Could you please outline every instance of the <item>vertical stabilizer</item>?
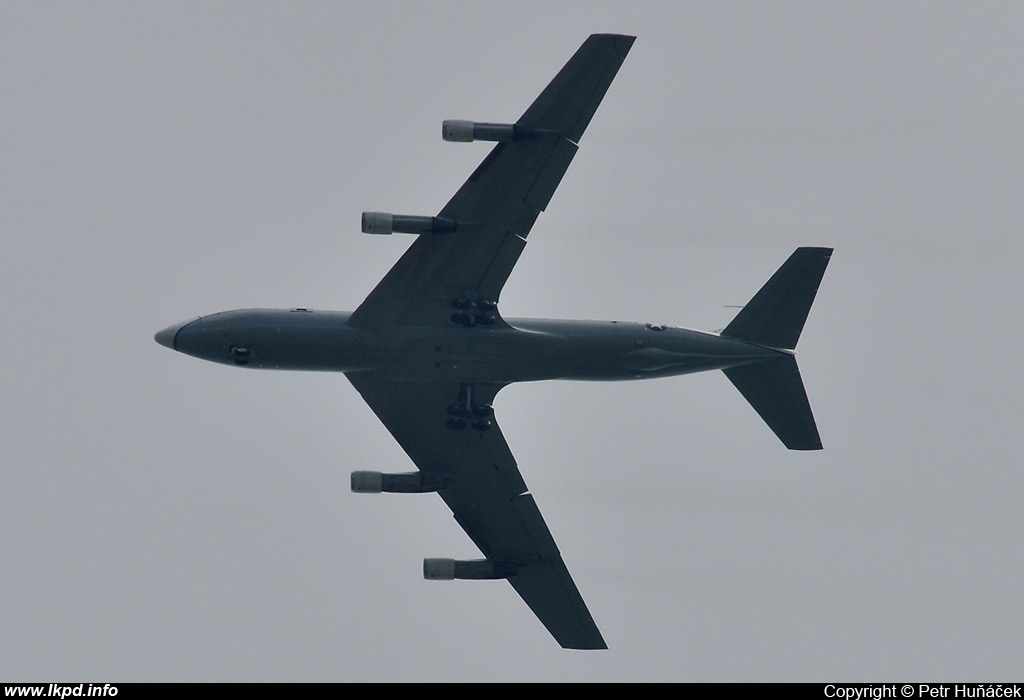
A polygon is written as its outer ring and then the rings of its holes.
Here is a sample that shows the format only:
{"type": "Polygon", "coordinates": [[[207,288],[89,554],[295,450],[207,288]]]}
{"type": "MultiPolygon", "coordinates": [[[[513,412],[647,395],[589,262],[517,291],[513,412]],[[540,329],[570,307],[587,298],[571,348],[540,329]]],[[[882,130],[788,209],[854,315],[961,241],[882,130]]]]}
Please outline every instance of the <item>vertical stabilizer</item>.
{"type": "Polygon", "coordinates": [[[732,338],[778,349],[794,349],[832,253],[832,248],[803,247],[797,249],[720,334],[724,337],[732,338]]]}

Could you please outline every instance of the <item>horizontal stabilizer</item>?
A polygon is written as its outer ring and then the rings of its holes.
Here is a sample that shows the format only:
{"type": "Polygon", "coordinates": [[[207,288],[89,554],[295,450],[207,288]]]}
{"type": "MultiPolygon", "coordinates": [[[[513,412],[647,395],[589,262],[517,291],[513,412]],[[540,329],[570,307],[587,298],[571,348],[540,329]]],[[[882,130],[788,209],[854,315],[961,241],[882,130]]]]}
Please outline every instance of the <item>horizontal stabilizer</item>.
{"type": "Polygon", "coordinates": [[[791,355],[782,355],[777,359],[724,369],[724,373],[784,444],[787,448],[795,450],[821,450],[822,445],[795,358],[791,355]]]}
{"type": "Polygon", "coordinates": [[[721,333],[722,336],[777,349],[794,349],[832,253],[832,248],[814,247],[803,247],[797,249],[737,315],[721,333]]]}

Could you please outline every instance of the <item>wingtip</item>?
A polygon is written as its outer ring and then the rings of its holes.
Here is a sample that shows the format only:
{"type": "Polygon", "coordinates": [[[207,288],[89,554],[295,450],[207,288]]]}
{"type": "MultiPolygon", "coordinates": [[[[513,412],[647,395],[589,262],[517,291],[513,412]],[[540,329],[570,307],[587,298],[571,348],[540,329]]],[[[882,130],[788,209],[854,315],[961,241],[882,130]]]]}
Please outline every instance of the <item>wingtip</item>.
{"type": "Polygon", "coordinates": [[[823,246],[801,246],[794,252],[806,254],[816,254],[825,259],[829,259],[835,248],[823,246]]]}
{"type": "Polygon", "coordinates": [[[637,37],[632,35],[613,33],[598,33],[590,35],[589,40],[599,40],[612,41],[621,45],[627,51],[635,41],[637,37]]]}
{"type": "Polygon", "coordinates": [[[608,646],[599,635],[597,640],[589,640],[583,643],[579,643],[561,644],[562,648],[575,650],[588,651],[594,651],[607,650],[608,646]]]}

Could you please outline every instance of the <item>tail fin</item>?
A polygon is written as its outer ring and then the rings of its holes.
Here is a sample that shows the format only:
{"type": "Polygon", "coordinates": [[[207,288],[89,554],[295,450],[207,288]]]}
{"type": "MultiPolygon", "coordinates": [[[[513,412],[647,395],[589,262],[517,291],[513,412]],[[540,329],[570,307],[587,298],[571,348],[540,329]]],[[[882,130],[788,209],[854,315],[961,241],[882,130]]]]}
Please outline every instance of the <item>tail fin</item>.
{"type": "Polygon", "coordinates": [[[833,249],[804,247],[797,249],[722,332],[723,336],[777,349],[794,349],[830,258],[833,249]]]}
{"type": "MultiPolygon", "coordinates": [[[[832,252],[831,248],[806,248],[798,248],[720,334],[725,337],[781,350],[794,350],[832,252]]],[[[786,446],[796,450],[819,450],[822,446],[794,355],[783,354],[777,358],[758,363],[724,369],[724,373],[786,446]]]]}
{"type": "Polygon", "coordinates": [[[788,449],[799,450],[821,450],[822,445],[795,359],[792,355],[784,355],[777,359],[723,370],[726,375],[788,449]]]}

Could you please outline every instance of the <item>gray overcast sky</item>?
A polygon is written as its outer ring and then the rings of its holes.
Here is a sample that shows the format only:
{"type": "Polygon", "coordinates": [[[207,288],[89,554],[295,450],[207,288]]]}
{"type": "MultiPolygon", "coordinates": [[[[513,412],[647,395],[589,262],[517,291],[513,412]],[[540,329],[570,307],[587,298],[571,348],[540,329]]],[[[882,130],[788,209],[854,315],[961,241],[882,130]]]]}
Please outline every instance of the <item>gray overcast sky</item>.
{"type": "Polygon", "coordinates": [[[11,680],[990,680],[1019,679],[1024,648],[1021,313],[1024,203],[1024,5],[1009,2],[703,3],[5,3],[0,4],[0,285],[4,300],[0,384],[0,678],[11,680]],[[800,365],[826,448],[822,453],[787,453],[721,373],[623,384],[551,383],[510,387],[496,401],[502,429],[611,650],[585,653],[560,650],[507,583],[422,581],[423,556],[475,557],[478,553],[437,496],[351,495],[350,470],[407,471],[408,459],[341,375],[240,371],[174,354],[152,342],[155,330],[198,314],[254,306],[354,309],[411,241],[360,235],[361,210],[435,214],[485,155],[487,145],[442,143],[442,119],[514,120],[591,32],[625,32],[638,38],[501,298],[504,315],[639,320],[718,330],[799,244],[836,247],[801,343],[800,365]]]}

